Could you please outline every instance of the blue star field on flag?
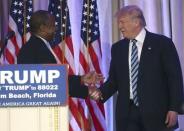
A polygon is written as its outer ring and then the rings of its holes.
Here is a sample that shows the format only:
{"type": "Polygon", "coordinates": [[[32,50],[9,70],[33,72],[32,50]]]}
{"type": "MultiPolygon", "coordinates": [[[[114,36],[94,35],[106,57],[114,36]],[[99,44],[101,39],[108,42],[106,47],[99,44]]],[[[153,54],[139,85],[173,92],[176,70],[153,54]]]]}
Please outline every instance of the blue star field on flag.
{"type": "Polygon", "coordinates": [[[24,5],[24,0],[13,0],[11,5],[10,14],[13,19],[17,25],[18,30],[21,36],[22,35],[25,33],[30,31],[30,25],[29,25],[32,12],[33,12],[33,9],[32,0],[27,0],[25,4],[27,5],[24,5]],[[26,28],[26,32],[24,32],[24,29],[26,28]],[[25,28],[24,26],[24,22],[25,24],[26,27],[25,28]],[[24,9],[26,9],[25,13],[24,10],[24,9]]]}
{"type": "Polygon", "coordinates": [[[98,40],[100,36],[99,27],[99,22],[98,15],[97,4],[95,0],[84,1],[83,7],[84,5],[82,16],[81,33],[81,37],[83,40],[85,44],[89,44],[96,40],[98,40]],[[90,3],[88,4],[87,2],[88,2],[90,3]],[[90,7],[87,6],[90,5],[90,7]],[[88,38],[88,42],[87,40],[88,38]]]}
{"type": "Polygon", "coordinates": [[[56,33],[54,39],[51,43],[51,45],[55,44],[59,44],[64,38],[65,37],[71,35],[71,28],[69,18],[69,10],[67,4],[67,0],[59,0],[61,1],[55,0],[50,0],[49,8],[48,11],[55,16],[56,33]]]}

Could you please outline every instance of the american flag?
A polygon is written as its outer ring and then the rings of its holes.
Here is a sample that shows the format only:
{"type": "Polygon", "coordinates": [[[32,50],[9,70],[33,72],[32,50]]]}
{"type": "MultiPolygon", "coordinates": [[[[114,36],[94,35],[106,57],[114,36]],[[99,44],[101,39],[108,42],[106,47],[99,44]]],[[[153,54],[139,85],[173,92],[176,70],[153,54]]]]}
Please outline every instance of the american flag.
{"type": "Polygon", "coordinates": [[[58,0],[50,0],[49,5],[49,9],[48,9],[50,13],[54,15],[55,17],[56,33],[54,39],[51,43],[52,47],[53,47],[54,51],[58,57],[62,64],[63,63],[68,63],[69,65],[69,74],[75,74],[74,58],[74,54],[73,45],[71,37],[71,29],[69,17],[69,11],[67,5],[67,1],[65,0],[62,1],[58,0]]]}
{"type": "Polygon", "coordinates": [[[30,35],[29,30],[30,32],[30,27],[29,25],[30,19],[33,9],[32,0],[12,0],[11,8],[10,9],[9,24],[8,29],[9,27],[9,31],[14,31],[15,33],[15,35],[10,39],[8,41],[7,45],[5,49],[1,60],[2,60],[1,64],[16,64],[17,62],[17,55],[20,49],[25,42],[29,39],[30,35]]]}
{"type": "MultiPolygon", "coordinates": [[[[80,62],[80,70],[79,68],[80,75],[82,75],[90,71],[91,71],[95,70],[97,73],[101,73],[101,67],[100,69],[101,61],[101,56],[102,58],[101,51],[100,37],[99,24],[98,13],[97,4],[96,0],[84,0],[83,3],[82,19],[81,24],[81,42],[79,58],[80,62]]],[[[102,131],[106,130],[105,117],[105,113],[103,104],[94,101],[89,99],[84,100],[87,105],[92,119],[92,123],[91,130],[102,131]]],[[[83,101],[82,105],[85,106],[84,102],[83,101]]]]}
{"type": "MultiPolygon", "coordinates": [[[[74,57],[73,43],[71,37],[71,29],[69,17],[69,10],[67,4],[67,0],[50,0],[49,5],[49,12],[55,16],[56,33],[55,36],[54,40],[51,43],[54,51],[56,55],[62,64],[68,64],[69,66],[69,75],[73,75],[75,74],[74,57]]],[[[87,120],[84,114],[84,112],[83,110],[78,103],[78,99],[69,97],[70,120],[70,124],[69,127],[70,131],[78,131],[86,129],[88,127],[84,127],[87,125],[87,120]]]]}

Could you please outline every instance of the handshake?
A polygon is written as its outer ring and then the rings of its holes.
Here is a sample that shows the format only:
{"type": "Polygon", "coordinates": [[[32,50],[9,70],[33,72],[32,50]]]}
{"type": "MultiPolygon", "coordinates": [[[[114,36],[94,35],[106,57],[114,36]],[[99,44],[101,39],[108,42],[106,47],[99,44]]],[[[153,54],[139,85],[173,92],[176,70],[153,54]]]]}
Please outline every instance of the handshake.
{"type": "Polygon", "coordinates": [[[104,78],[102,74],[99,74],[93,71],[94,72],[90,72],[82,76],[81,77],[81,83],[87,85],[88,87],[88,96],[92,99],[96,101],[102,100],[103,98],[102,99],[102,95],[101,91],[97,88],[97,85],[101,83],[102,81],[103,83],[104,78]]]}

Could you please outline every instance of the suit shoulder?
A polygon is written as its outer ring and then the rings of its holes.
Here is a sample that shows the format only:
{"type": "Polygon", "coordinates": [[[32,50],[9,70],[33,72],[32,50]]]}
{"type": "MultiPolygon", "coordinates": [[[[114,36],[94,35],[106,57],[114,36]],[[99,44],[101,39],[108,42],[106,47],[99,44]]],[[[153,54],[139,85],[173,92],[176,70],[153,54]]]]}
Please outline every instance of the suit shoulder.
{"type": "Polygon", "coordinates": [[[158,40],[162,42],[166,43],[170,42],[168,43],[172,43],[172,39],[164,35],[160,34],[153,33],[149,32],[148,34],[150,35],[152,39],[158,40]]]}
{"type": "Polygon", "coordinates": [[[30,53],[34,52],[34,54],[39,47],[41,45],[37,43],[43,42],[40,40],[40,39],[34,36],[31,36],[29,40],[22,46],[19,52],[19,54],[26,53],[32,52],[30,53]]]}
{"type": "Polygon", "coordinates": [[[169,51],[167,52],[174,52],[172,51],[176,52],[176,48],[174,43],[173,42],[171,38],[169,38],[166,36],[159,34],[150,33],[151,37],[150,36],[151,40],[149,40],[153,42],[152,43],[158,47],[160,48],[158,49],[162,49],[163,52],[169,51]]]}
{"type": "Polygon", "coordinates": [[[43,45],[40,43],[44,43],[43,42],[41,39],[34,36],[31,36],[31,37],[28,41],[24,46],[26,48],[37,49],[41,46],[43,45]]]}
{"type": "Polygon", "coordinates": [[[123,39],[118,41],[114,43],[113,42],[112,49],[114,49],[124,46],[125,44],[128,40],[127,39],[123,39]]]}

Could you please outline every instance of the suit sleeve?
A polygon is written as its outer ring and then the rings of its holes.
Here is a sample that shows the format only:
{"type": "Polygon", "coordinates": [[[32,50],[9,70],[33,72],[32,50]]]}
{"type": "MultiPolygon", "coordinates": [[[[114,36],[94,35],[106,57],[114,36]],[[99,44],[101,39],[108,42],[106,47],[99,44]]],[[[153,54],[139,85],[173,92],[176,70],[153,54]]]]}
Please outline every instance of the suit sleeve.
{"type": "Polygon", "coordinates": [[[74,75],[70,75],[68,79],[69,79],[69,94],[71,97],[86,98],[88,95],[88,89],[85,85],[81,85],[81,77],[79,76],[74,75]]]}
{"type": "Polygon", "coordinates": [[[112,57],[110,64],[109,76],[107,80],[100,88],[101,93],[102,93],[103,100],[100,101],[103,102],[104,102],[110,98],[117,90],[117,84],[116,80],[117,81],[116,77],[117,75],[116,76],[115,65],[115,61],[116,57],[115,54],[116,56],[115,52],[116,52],[114,48],[115,47],[112,47],[111,54],[111,59],[112,57]]]}
{"type": "Polygon", "coordinates": [[[165,73],[167,77],[167,81],[169,96],[169,101],[170,99],[169,106],[169,110],[175,111],[179,113],[181,112],[182,105],[183,99],[183,80],[181,68],[179,58],[175,47],[174,44],[171,39],[167,39],[166,38],[166,42],[162,42],[166,44],[162,44],[164,45],[162,59],[163,57],[163,68],[165,73]]]}

